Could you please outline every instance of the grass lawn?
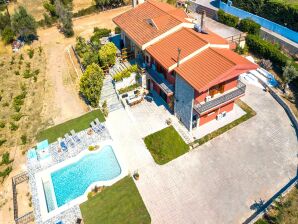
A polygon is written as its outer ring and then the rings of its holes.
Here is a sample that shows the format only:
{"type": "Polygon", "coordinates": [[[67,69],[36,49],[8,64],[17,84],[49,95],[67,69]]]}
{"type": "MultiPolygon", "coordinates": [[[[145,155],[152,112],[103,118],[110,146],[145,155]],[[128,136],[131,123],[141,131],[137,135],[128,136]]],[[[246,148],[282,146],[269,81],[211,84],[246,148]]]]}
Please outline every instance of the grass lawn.
{"type": "Polygon", "coordinates": [[[180,136],[174,128],[173,126],[170,126],[146,137],[145,137],[144,141],[146,145],[154,159],[156,163],[161,165],[166,163],[176,158],[185,153],[189,150],[189,147],[180,136]]]}
{"type": "Polygon", "coordinates": [[[58,137],[61,137],[68,132],[73,129],[77,132],[86,129],[90,126],[90,122],[97,118],[102,122],[105,121],[104,115],[102,113],[100,109],[98,109],[91,112],[85,114],[79,117],[65,122],[42,131],[37,135],[37,140],[40,141],[47,139],[48,139],[49,143],[56,141],[58,137]]]}
{"type": "Polygon", "coordinates": [[[85,224],[96,224],[100,223],[109,224],[114,224],[118,223],[125,224],[147,224],[151,223],[151,219],[149,214],[144,204],[136,186],[132,178],[127,176],[121,180],[110,187],[108,187],[101,192],[96,195],[80,205],[80,207],[83,218],[85,224]]]}
{"type": "Polygon", "coordinates": [[[291,224],[298,223],[298,185],[296,185],[290,192],[283,197],[277,202],[275,202],[273,208],[269,209],[269,211],[265,214],[263,218],[259,219],[256,223],[257,224],[291,224]]]}
{"type": "Polygon", "coordinates": [[[214,131],[195,141],[194,142],[193,144],[197,144],[201,145],[220,135],[238,125],[256,115],[256,112],[250,107],[247,104],[240,100],[237,100],[236,103],[240,108],[246,112],[246,114],[232,122],[214,131]]]}

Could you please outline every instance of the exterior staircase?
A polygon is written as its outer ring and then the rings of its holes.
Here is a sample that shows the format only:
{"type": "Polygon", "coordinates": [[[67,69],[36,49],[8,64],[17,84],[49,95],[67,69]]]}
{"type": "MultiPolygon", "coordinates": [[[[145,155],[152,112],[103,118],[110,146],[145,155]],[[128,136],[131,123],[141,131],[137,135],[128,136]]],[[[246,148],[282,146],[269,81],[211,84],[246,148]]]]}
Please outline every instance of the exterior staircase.
{"type": "Polygon", "coordinates": [[[106,75],[105,79],[104,80],[102,90],[101,92],[100,107],[106,100],[109,111],[110,112],[120,109],[124,108],[123,107],[119,99],[118,98],[117,94],[112,81],[113,80],[111,75],[106,75]]]}

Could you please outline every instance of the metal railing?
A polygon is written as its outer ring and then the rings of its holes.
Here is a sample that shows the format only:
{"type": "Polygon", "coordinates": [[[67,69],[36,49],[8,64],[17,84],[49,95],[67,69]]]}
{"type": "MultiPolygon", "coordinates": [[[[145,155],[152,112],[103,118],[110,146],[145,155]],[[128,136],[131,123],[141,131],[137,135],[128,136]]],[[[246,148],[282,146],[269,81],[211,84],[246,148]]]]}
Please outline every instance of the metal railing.
{"type": "Polygon", "coordinates": [[[240,81],[238,81],[238,84],[236,89],[223,94],[223,95],[209,101],[202,104],[197,103],[199,104],[194,105],[194,109],[200,114],[201,114],[209,110],[227,102],[237,98],[245,93],[246,85],[240,81]]]}

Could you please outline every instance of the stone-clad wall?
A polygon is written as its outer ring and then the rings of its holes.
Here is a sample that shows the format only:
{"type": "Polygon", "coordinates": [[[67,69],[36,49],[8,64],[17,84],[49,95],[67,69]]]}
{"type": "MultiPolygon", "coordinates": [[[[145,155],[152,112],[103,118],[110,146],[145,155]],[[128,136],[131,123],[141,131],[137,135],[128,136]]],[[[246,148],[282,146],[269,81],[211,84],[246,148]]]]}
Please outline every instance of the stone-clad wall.
{"type": "Polygon", "coordinates": [[[194,89],[183,79],[177,74],[176,74],[175,95],[175,106],[174,110],[175,114],[181,122],[185,125],[188,130],[191,130],[192,127],[191,122],[192,124],[193,109],[194,89]]]}

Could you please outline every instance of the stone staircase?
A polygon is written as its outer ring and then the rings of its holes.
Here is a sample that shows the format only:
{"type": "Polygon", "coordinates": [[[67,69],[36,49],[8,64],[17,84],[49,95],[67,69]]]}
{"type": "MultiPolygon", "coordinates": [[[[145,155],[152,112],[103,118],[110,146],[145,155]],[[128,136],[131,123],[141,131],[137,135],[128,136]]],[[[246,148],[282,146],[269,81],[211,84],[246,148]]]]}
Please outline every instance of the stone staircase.
{"type": "Polygon", "coordinates": [[[123,107],[119,99],[118,98],[116,91],[112,82],[112,80],[113,80],[111,75],[106,75],[105,79],[104,80],[102,89],[101,93],[100,106],[105,102],[103,101],[107,101],[107,105],[110,113],[111,112],[120,109],[124,108],[123,107]]]}

